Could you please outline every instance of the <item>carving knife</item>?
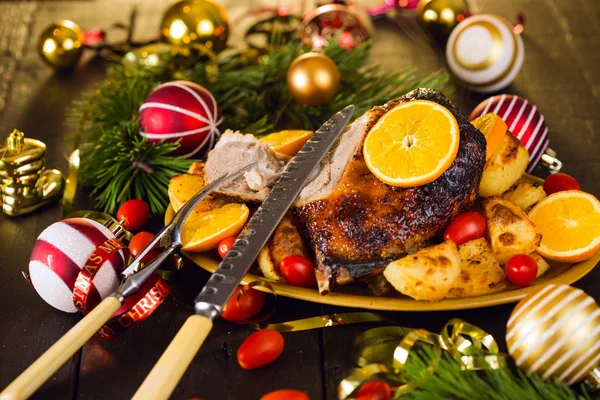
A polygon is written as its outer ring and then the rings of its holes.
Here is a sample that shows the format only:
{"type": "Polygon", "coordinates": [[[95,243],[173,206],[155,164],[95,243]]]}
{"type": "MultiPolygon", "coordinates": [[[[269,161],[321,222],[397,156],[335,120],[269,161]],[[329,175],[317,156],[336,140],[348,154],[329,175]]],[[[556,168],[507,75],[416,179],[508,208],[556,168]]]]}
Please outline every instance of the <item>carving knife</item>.
{"type": "Polygon", "coordinates": [[[320,127],[287,166],[265,200],[246,225],[227,254],[195,300],[195,314],[188,318],[133,397],[133,400],[168,399],[174,389],[198,351],[212,328],[214,319],[219,315],[282,218],[305,186],[312,178],[312,173],[341,134],[354,112],[354,106],[350,105],[336,114],[320,127]]]}
{"type": "Polygon", "coordinates": [[[241,175],[256,166],[255,162],[226,176],[219,178],[194,195],[175,215],[170,223],[163,228],[122,274],[124,278],[117,292],[107,297],[71,329],[0,393],[0,400],[8,400],[25,399],[30,396],[49,378],[80,348],[101,328],[122,305],[125,298],[136,293],[153,274],[160,264],[172,253],[182,247],[181,236],[181,229],[185,221],[201,201],[219,186],[241,175]],[[144,268],[138,271],[139,264],[146,254],[154,248],[158,243],[164,250],[144,268]]]}

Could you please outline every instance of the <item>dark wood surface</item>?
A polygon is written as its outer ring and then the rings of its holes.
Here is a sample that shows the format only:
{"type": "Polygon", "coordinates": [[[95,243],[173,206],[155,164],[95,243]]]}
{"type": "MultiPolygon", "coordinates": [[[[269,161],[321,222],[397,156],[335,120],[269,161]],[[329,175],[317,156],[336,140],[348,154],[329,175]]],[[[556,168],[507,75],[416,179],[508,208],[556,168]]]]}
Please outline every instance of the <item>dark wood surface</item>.
{"type": "MultiPolygon", "coordinates": [[[[526,55],[524,67],[514,84],[503,92],[525,96],[541,110],[550,129],[551,146],[558,151],[566,172],[576,177],[584,190],[600,196],[600,166],[598,162],[600,131],[600,3],[596,0],[512,0],[498,1],[472,0],[472,11],[498,14],[510,20],[523,11],[527,20],[524,36],[526,55]]],[[[107,28],[115,22],[126,22],[131,5],[139,5],[138,36],[143,39],[153,35],[167,1],[131,0],[102,0],[94,2],[72,1],[0,2],[0,139],[17,127],[29,136],[43,140],[48,146],[48,165],[66,171],[69,148],[66,139],[73,129],[63,124],[64,114],[72,102],[102,79],[104,72],[102,61],[87,55],[75,71],[58,75],[42,64],[36,52],[37,36],[54,19],[71,18],[86,28],[107,28]]],[[[354,338],[369,326],[358,325],[286,334],[286,348],[281,358],[270,366],[254,371],[244,371],[238,366],[235,355],[237,348],[252,329],[219,320],[172,396],[173,400],[200,397],[207,399],[257,399],[267,392],[281,388],[293,388],[306,391],[312,399],[336,399],[336,386],[353,365],[351,349],[354,338]]],[[[135,329],[112,341],[92,340],[39,390],[34,399],[126,399],[132,395],[188,315],[192,312],[192,300],[209,275],[189,263],[173,284],[173,292],[157,312],[135,329]]],[[[48,225],[62,218],[62,209],[56,204],[28,216],[12,218],[0,216],[0,325],[0,388],[4,387],[80,319],[79,315],[60,312],[45,304],[20,274],[28,269],[29,254],[35,238],[48,225]]],[[[442,52],[423,36],[413,32],[405,20],[401,29],[394,21],[376,21],[372,61],[382,63],[389,71],[415,64],[421,74],[434,70],[443,64],[442,52]]],[[[505,325],[513,305],[448,312],[414,313],[402,312],[384,313],[402,325],[439,331],[449,318],[463,318],[494,334],[504,350],[505,325]]],[[[282,321],[333,312],[351,310],[280,298],[273,321],[282,321]]],[[[459,85],[455,102],[467,113],[486,96],[469,92],[459,85]]],[[[600,272],[597,268],[576,284],[600,301],[600,272]]],[[[226,2],[231,15],[241,15],[249,7],[259,7],[261,3],[226,2]]],[[[152,227],[159,229],[161,218],[155,218],[152,227]]],[[[85,197],[78,207],[86,207],[85,197]]]]}

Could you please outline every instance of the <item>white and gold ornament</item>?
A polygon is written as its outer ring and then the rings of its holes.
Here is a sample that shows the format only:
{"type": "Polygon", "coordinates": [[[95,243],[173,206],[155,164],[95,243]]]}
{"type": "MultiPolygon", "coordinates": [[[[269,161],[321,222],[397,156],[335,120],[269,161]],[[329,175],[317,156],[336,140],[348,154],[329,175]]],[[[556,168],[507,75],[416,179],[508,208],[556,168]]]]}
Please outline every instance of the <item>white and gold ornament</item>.
{"type": "Polygon", "coordinates": [[[530,375],[534,373],[545,379],[554,377],[570,385],[581,380],[595,371],[600,361],[600,308],[594,299],[581,290],[567,285],[549,284],[538,291],[529,295],[520,301],[512,312],[507,325],[506,343],[510,354],[517,365],[530,375]]]}
{"type": "Polygon", "coordinates": [[[446,48],[446,56],[449,68],[456,77],[469,85],[472,90],[485,93],[501,90],[511,84],[518,74],[522,66],[524,58],[524,45],[521,37],[513,32],[513,25],[508,21],[498,16],[487,14],[480,14],[467,18],[455,27],[449,38],[446,48]]]}

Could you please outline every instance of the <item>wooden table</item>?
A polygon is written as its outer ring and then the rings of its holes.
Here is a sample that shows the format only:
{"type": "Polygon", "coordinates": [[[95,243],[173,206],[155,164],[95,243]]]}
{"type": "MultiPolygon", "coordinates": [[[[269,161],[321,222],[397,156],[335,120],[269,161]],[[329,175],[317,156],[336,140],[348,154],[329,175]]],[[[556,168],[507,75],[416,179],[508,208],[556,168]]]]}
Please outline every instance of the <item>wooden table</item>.
{"type": "MultiPolygon", "coordinates": [[[[597,160],[600,136],[600,3],[596,0],[515,0],[495,1],[471,0],[472,11],[498,14],[510,20],[521,10],[527,18],[524,36],[526,53],[525,64],[517,80],[504,92],[518,94],[530,100],[543,112],[550,130],[551,146],[558,151],[566,172],[576,177],[585,190],[600,196],[600,165],[597,160]]],[[[69,18],[86,28],[108,28],[113,22],[126,22],[131,5],[139,4],[138,37],[148,37],[154,34],[167,1],[131,0],[101,0],[94,2],[72,1],[0,2],[0,138],[16,127],[48,144],[48,165],[66,171],[69,148],[64,138],[74,130],[63,124],[64,113],[75,100],[101,80],[104,74],[102,61],[88,56],[75,71],[58,75],[41,63],[36,50],[38,35],[54,19],[69,18]]],[[[257,399],[267,392],[281,388],[293,388],[306,391],[314,399],[336,399],[336,386],[353,365],[350,349],[355,337],[369,326],[356,325],[286,334],[286,348],[281,358],[273,364],[255,371],[244,371],[236,364],[236,349],[252,329],[221,320],[217,322],[209,338],[173,394],[174,399],[197,397],[208,399],[257,399]]],[[[173,284],[173,292],[159,310],[135,329],[112,341],[92,340],[39,390],[34,398],[125,399],[132,395],[192,310],[192,300],[209,275],[189,263],[173,284]]],[[[4,387],[75,323],[81,315],[62,313],[45,304],[23,278],[20,271],[27,271],[30,250],[37,235],[48,225],[62,218],[60,206],[55,204],[28,216],[13,218],[0,216],[1,249],[0,254],[0,388],[4,387]]],[[[377,21],[371,61],[382,63],[389,71],[415,64],[421,74],[437,69],[443,62],[442,53],[420,37],[408,36],[393,22],[377,21]]],[[[513,305],[452,312],[412,313],[385,313],[402,325],[438,331],[452,317],[462,318],[478,325],[494,335],[504,348],[505,325],[513,305]]],[[[273,322],[350,310],[281,298],[273,322]]],[[[595,270],[575,285],[600,300],[600,270],[595,270]]],[[[475,94],[458,86],[456,102],[467,114],[484,96],[475,94]]],[[[232,14],[240,15],[249,7],[258,7],[260,2],[242,5],[232,0],[224,3],[232,14]]],[[[153,227],[159,229],[161,218],[155,218],[153,227]]],[[[84,198],[78,206],[89,207],[84,198]]]]}

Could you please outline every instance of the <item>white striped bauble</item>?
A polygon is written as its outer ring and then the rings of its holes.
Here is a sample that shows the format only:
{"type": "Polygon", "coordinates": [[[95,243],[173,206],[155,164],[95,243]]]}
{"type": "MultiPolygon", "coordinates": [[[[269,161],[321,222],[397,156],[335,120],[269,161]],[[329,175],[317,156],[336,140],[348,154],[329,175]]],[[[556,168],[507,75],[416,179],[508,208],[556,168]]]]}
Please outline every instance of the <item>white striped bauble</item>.
{"type": "MultiPolygon", "coordinates": [[[[52,306],[62,311],[74,313],[77,309],[74,304],[73,293],[76,280],[81,270],[99,246],[104,245],[109,239],[115,239],[115,235],[102,224],[87,218],[70,218],[55,223],[46,228],[39,236],[34,244],[29,263],[29,273],[32,284],[42,299],[52,306]]],[[[115,292],[120,282],[120,274],[123,270],[128,257],[127,249],[121,249],[114,252],[105,262],[100,265],[96,274],[93,279],[88,298],[89,310],[107,296],[115,292]]]]}
{"type": "Polygon", "coordinates": [[[524,56],[524,45],[521,37],[513,32],[513,25],[503,18],[488,14],[478,14],[465,19],[456,26],[451,33],[446,46],[446,57],[449,68],[456,77],[466,83],[472,90],[485,93],[497,91],[507,87],[517,76],[523,64],[524,56]]]}
{"type": "Polygon", "coordinates": [[[520,301],[512,312],[507,325],[506,341],[509,352],[517,366],[529,374],[535,373],[545,379],[554,377],[570,385],[583,379],[600,363],[600,308],[594,299],[581,290],[567,285],[549,284],[538,291],[529,295],[520,301]]]}
{"type": "Polygon", "coordinates": [[[485,100],[478,105],[469,116],[469,120],[473,120],[484,114],[491,113],[497,114],[507,125],[509,130],[518,138],[529,153],[529,163],[527,171],[530,174],[538,164],[549,146],[548,132],[548,128],[544,121],[544,117],[534,104],[525,99],[515,95],[510,95],[504,94],[491,97],[485,100]]]}
{"type": "Polygon", "coordinates": [[[216,100],[208,90],[197,84],[186,81],[172,81],[158,86],[149,94],[140,108],[140,134],[145,137],[151,142],[158,142],[162,140],[169,142],[180,140],[180,146],[172,155],[190,157],[194,155],[200,157],[210,150],[220,134],[219,127],[222,121],[216,100]]]}

